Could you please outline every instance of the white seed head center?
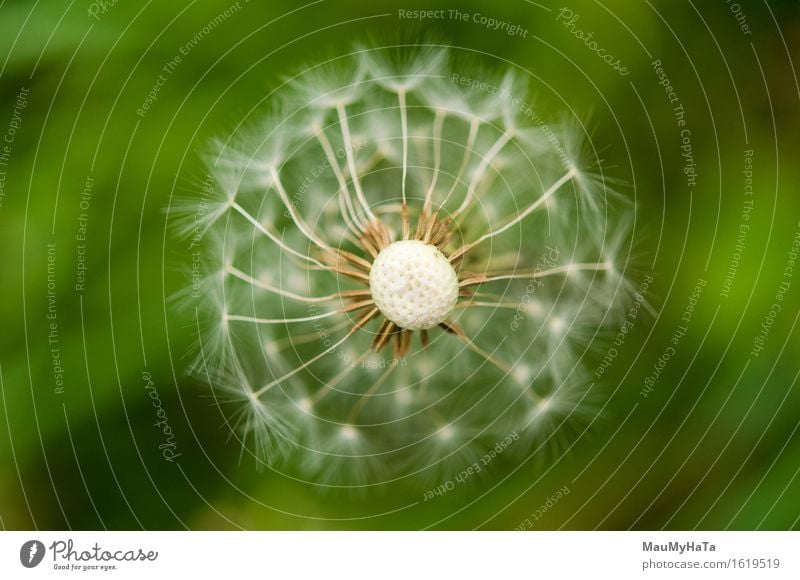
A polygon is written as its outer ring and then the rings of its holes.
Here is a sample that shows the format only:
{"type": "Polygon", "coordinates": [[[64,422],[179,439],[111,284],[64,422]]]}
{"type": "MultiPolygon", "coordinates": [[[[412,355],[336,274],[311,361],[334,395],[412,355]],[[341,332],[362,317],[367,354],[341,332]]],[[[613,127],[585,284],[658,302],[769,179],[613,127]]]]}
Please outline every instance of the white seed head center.
{"type": "Polygon", "coordinates": [[[370,272],[370,289],[374,302],[384,316],[402,329],[419,330],[431,328],[444,321],[451,313],[457,301],[459,288],[457,274],[448,260],[435,246],[414,240],[406,240],[392,243],[381,251],[375,259],[370,272]]]}

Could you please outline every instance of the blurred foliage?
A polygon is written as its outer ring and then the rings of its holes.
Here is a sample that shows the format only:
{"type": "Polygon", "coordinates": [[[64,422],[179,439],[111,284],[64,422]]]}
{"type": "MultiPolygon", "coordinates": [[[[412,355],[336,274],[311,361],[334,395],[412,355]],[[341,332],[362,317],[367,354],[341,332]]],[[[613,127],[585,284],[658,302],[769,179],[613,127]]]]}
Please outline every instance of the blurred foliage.
{"type": "MultiPolygon", "coordinates": [[[[398,18],[398,10],[451,8],[453,3],[322,1],[304,6],[286,1],[103,2],[36,2],[17,0],[0,4],[0,136],[22,110],[10,151],[0,213],[2,263],[0,359],[0,523],[7,528],[206,528],[315,529],[516,528],[564,485],[571,491],[531,524],[536,529],[800,528],[800,458],[797,318],[800,281],[795,277],[760,357],[749,354],[776,294],[800,220],[800,145],[797,70],[800,13],[796,2],[742,3],[750,33],[744,33],[727,3],[570,1],[569,9],[580,17],[576,24],[628,67],[629,76],[619,76],[556,19],[562,5],[511,0],[461,2],[459,10],[521,25],[528,33],[526,38],[447,18],[415,22],[398,18]],[[492,68],[512,66],[529,74],[537,105],[551,118],[564,111],[589,119],[607,171],[630,184],[623,191],[636,199],[639,269],[655,278],[648,295],[659,314],[640,319],[600,386],[608,395],[602,424],[574,439],[568,453],[547,452],[519,465],[497,460],[490,473],[433,501],[421,502],[420,482],[400,481],[356,494],[318,488],[269,471],[258,471],[229,436],[222,415],[204,387],[185,377],[184,368],[193,338],[192,313],[176,309],[168,297],[183,286],[188,249],[167,230],[164,209],[173,196],[195,193],[204,176],[198,153],[210,137],[222,134],[265,107],[272,92],[305,64],[348,51],[356,40],[383,44],[430,42],[451,44],[462,59],[492,68]],[[659,58],[686,111],[698,176],[697,187],[687,189],[676,119],[650,62],[659,58]],[[744,150],[754,150],[755,201],[743,256],[728,299],[720,296],[742,221],[744,150]],[[708,281],[688,330],[648,398],[639,393],[680,322],[693,288],[700,277],[708,281]],[[165,462],[143,373],[150,372],[180,447],[180,461],[165,462]],[[232,5],[239,7],[198,42],[166,78],[145,116],[136,115],[165,67],[206,26],[232,5]],[[86,288],[75,290],[81,193],[89,176],[92,183],[86,230],[86,288]],[[48,243],[54,243],[58,343],[48,342],[48,243]],[[57,346],[65,382],[62,394],[54,385],[52,348],[57,346]],[[27,105],[20,110],[16,97],[27,88],[27,105]]],[[[605,350],[590,355],[594,368],[605,350]]]]}

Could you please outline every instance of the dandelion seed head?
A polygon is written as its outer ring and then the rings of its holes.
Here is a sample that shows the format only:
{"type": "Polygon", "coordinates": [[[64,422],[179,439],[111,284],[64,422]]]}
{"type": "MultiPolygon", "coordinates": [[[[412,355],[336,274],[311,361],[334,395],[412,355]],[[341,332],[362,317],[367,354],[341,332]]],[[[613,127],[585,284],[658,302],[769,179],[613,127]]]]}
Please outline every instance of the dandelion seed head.
{"type": "Polygon", "coordinates": [[[245,122],[230,137],[215,139],[203,157],[212,180],[202,186],[201,200],[179,200],[173,211],[176,230],[202,246],[200,267],[193,264],[192,283],[175,301],[189,305],[199,332],[192,371],[210,382],[235,407],[228,425],[264,465],[330,485],[357,485],[423,473],[426,478],[450,479],[506,437],[522,434],[509,450],[523,458],[541,439],[590,416],[585,352],[600,329],[623,317],[636,286],[627,275],[628,216],[608,210],[621,200],[589,148],[582,123],[564,119],[548,122],[519,104],[532,102],[524,76],[470,63],[455,66],[445,48],[359,47],[351,54],[313,65],[293,75],[263,121],[245,122]],[[203,308],[187,299],[201,297],[203,308]]]}
{"type": "Polygon", "coordinates": [[[375,259],[370,272],[370,290],[376,305],[385,317],[402,329],[419,330],[435,327],[449,316],[458,298],[458,280],[456,272],[443,254],[435,246],[414,240],[406,240],[393,243],[382,250],[375,259]]]}

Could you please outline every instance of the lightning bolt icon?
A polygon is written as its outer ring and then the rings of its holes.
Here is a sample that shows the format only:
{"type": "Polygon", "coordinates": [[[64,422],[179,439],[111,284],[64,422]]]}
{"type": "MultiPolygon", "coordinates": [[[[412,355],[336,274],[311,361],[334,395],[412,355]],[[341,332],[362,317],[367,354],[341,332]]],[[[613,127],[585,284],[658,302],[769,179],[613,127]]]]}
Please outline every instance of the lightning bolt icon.
{"type": "Polygon", "coordinates": [[[38,551],[38,545],[37,543],[33,543],[30,548],[29,555],[29,562],[27,563],[31,563],[33,560],[38,551]]]}

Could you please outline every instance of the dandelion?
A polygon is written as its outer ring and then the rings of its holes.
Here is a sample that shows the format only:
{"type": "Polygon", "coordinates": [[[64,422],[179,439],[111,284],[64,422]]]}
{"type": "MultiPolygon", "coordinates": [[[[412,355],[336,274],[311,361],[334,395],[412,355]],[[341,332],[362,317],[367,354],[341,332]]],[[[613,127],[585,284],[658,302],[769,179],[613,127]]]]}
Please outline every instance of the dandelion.
{"type": "Polygon", "coordinates": [[[205,304],[199,318],[199,363],[193,367],[215,387],[220,401],[237,405],[229,423],[258,464],[295,472],[329,486],[374,485],[400,477],[437,478],[463,470],[503,440],[513,441],[503,453],[521,458],[553,445],[566,425],[588,425],[596,416],[595,388],[586,371],[587,348],[624,310],[631,287],[624,273],[627,217],[604,176],[594,173],[580,129],[573,123],[545,123],[533,107],[521,106],[528,89],[514,73],[455,75],[446,50],[422,49],[400,58],[386,50],[364,48],[345,58],[308,69],[295,77],[268,117],[248,130],[216,143],[206,158],[216,189],[198,214],[196,200],[180,206],[179,226],[202,233],[205,279],[199,283],[205,304]],[[463,78],[481,78],[481,83],[463,83],[463,78]]]}

